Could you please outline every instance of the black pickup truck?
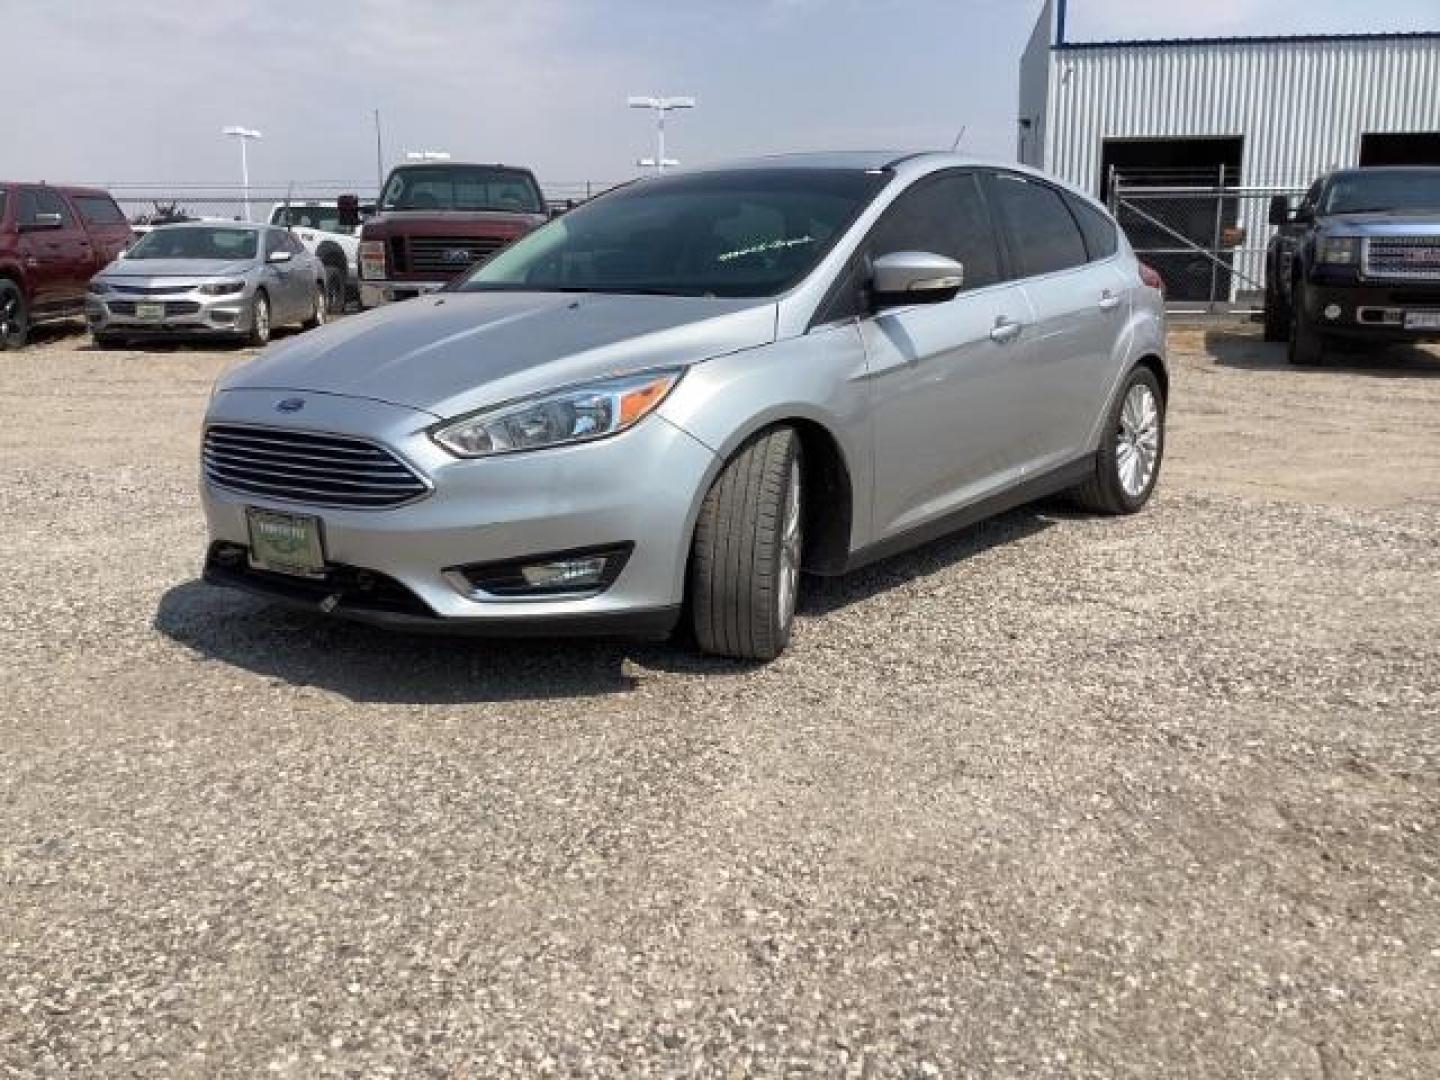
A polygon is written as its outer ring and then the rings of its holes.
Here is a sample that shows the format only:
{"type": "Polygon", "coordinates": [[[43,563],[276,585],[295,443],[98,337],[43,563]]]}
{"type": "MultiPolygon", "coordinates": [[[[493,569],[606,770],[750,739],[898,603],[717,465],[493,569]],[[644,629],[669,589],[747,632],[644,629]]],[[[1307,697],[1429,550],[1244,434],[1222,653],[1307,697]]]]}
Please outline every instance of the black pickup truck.
{"type": "Polygon", "coordinates": [[[1332,172],[1316,181],[1293,212],[1284,195],[1272,200],[1269,217],[1280,229],[1268,248],[1265,307],[1265,339],[1289,342],[1289,361],[1303,365],[1320,363],[1330,342],[1377,343],[1440,341],[1440,168],[1405,167],[1348,169],[1332,172]]]}

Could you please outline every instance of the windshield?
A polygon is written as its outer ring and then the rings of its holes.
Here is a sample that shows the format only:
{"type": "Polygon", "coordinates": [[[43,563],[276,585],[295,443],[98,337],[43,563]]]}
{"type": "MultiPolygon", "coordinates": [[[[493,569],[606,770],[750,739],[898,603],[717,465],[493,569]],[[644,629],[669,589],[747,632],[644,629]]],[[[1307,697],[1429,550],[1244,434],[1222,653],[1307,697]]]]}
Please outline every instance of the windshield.
{"type": "Polygon", "coordinates": [[[126,260],[162,259],[248,260],[256,257],[258,233],[252,229],[220,227],[213,228],[185,226],[155,229],[138,241],[126,254],[126,260]]]}
{"type": "Polygon", "coordinates": [[[543,213],[543,200],[532,176],[521,170],[476,166],[420,166],[397,169],[391,175],[382,197],[381,208],[385,210],[481,210],[535,213],[543,213]]]}
{"type": "Polygon", "coordinates": [[[1339,175],[1330,186],[1322,213],[1339,214],[1373,211],[1440,211],[1440,169],[1408,171],[1361,172],[1339,175]]]}
{"type": "Polygon", "coordinates": [[[658,293],[752,297],[773,296],[797,282],[811,271],[888,179],[888,175],[855,170],[788,169],[723,171],[642,181],[599,198],[546,225],[505,250],[455,286],[462,291],[505,289],[658,293]]]}
{"type": "MultiPolygon", "coordinates": [[[[283,226],[309,228],[331,232],[345,232],[341,225],[338,207],[303,205],[277,206],[272,213],[271,224],[283,226]]],[[[361,220],[373,215],[375,207],[363,205],[358,209],[358,215],[361,220]]]]}

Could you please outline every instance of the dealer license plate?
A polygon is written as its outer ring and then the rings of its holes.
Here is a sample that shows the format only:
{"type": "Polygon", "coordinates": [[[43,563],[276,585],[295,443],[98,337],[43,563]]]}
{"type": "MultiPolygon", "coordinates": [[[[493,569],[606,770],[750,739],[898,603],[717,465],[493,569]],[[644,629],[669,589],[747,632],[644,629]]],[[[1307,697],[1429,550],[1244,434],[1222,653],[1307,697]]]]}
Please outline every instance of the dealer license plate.
{"type": "Polygon", "coordinates": [[[153,321],[161,321],[165,315],[165,305],[161,303],[149,303],[141,302],[136,304],[135,311],[138,319],[153,321]]]}
{"type": "Polygon", "coordinates": [[[325,566],[319,519],[312,516],[283,513],[251,507],[246,510],[249,536],[251,565],[259,569],[298,576],[323,577],[325,566]]]}
{"type": "Polygon", "coordinates": [[[1404,318],[1404,325],[1406,329],[1423,330],[1440,330],[1440,311],[1407,311],[1404,318]]]}

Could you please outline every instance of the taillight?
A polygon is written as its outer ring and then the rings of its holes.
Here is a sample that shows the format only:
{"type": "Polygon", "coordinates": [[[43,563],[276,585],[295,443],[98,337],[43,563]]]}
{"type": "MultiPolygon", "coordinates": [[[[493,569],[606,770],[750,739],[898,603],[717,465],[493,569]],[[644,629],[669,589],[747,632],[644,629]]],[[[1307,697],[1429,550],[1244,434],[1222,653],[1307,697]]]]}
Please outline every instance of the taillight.
{"type": "Polygon", "coordinates": [[[1140,276],[1144,285],[1160,292],[1163,298],[1165,292],[1165,284],[1163,279],[1156,270],[1141,261],[1139,267],[1140,276]]]}
{"type": "Polygon", "coordinates": [[[385,245],[383,241],[373,240],[363,240],[359,246],[359,261],[360,277],[367,279],[382,279],[386,277],[386,262],[385,245]]]}

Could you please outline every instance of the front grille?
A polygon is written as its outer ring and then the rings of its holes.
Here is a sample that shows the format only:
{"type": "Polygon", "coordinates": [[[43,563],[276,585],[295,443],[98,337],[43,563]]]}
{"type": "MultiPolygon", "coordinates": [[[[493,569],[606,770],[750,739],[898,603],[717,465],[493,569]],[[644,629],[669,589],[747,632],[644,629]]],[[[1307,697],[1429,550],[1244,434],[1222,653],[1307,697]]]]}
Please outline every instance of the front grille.
{"type": "Polygon", "coordinates": [[[117,293],[148,296],[183,293],[192,291],[198,286],[194,283],[184,283],[154,286],[142,286],[115,284],[110,287],[117,293]]]}
{"type": "Polygon", "coordinates": [[[319,506],[365,509],[380,509],[397,506],[420,497],[430,489],[422,478],[391,452],[372,443],[350,437],[238,425],[211,425],[205,434],[202,456],[206,478],[214,485],[237,492],[319,506]]]}
{"type": "Polygon", "coordinates": [[[453,276],[485,262],[508,243],[506,239],[495,237],[412,237],[407,238],[408,271],[415,273],[432,273],[444,276],[453,276]]]}
{"type": "MultiPolygon", "coordinates": [[[[200,311],[200,303],[192,301],[180,301],[176,302],[165,302],[163,306],[165,316],[193,315],[200,311]]],[[[132,316],[136,315],[136,301],[110,301],[108,305],[111,312],[118,315],[132,316]]]]}
{"type": "Polygon", "coordinates": [[[1386,237],[1369,239],[1365,244],[1364,271],[1368,277],[1415,280],[1440,280],[1440,237],[1386,237]]]}

